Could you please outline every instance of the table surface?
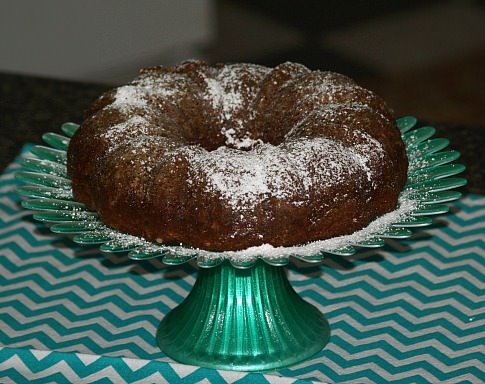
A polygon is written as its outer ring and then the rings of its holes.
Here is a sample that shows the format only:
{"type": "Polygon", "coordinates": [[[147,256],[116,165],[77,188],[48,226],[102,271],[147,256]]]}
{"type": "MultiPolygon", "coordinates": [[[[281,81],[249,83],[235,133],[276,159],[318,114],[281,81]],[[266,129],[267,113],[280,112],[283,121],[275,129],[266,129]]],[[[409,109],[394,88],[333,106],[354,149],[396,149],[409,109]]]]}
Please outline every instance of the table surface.
{"type": "Polygon", "coordinates": [[[129,382],[175,381],[184,377],[186,383],[199,381],[251,383],[292,382],[463,382],[476,383],[485,381],[485,187],[484,183],[485,157],[480,154],[484,144],[484,128],[435,124],[437,136],[450,138],[452,148],[462,152],[462,161],[467,167],[468,186],[460,189],[465,197],[452,204],[451,214],[439,216],[431,227],[417,231],[410,240],[390,241],[380,250],[361,252],[351,258],[331,257],[316,265],[293,261],[288,268],[289,279],[296,291],[326,315],[332,327],[332,337],[328,346],[313,358],[301,364],[274,372],[252,374],[220,371],[177,364],[161,353],[155,344],[154,335],[159,321],[189,293],[198,273],[191,264],[169,268],[157,260],[135,262],[120,254],[103,254],[95,247],[81,247],[66,237],[53,235],[44,225],[33,220],[31,213],[21,208],[15,190],[19,183],[13,176],[20,166],[13,161],[21,151],[28,151],[27,143],[41,143],[40,135],[57,130],[64,121],[81,121],[82,110],[108,86],[76,83],[0,73],[1,100],[0,125],[3,139],[0,143],[2,175],[0,179],[0,367],[0,382],[17,382],[27,379],[32,382],[129,382]]]}

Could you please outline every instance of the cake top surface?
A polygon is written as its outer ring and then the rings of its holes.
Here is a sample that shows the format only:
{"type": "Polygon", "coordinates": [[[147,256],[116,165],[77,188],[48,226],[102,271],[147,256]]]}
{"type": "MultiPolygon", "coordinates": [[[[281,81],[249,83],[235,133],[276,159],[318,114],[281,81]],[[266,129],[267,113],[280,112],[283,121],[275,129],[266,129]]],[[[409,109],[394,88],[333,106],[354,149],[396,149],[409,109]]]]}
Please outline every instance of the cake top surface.
{"type": "Polygon", "coordinates": [[[198,66],[195,72],[146,71],[129,84],[116,88],[112,102],[103,108],[120,112],[130,116],[125,120],[112,126],[103,133],[103,137],[111,142],[110,150],[128,142],[150,168],[157,159],[151,159],[150,142],[146,139],[152,132],[152,113],[158,114],[167,106],[181,110],[180,100],[185,100],[187,89],[191,90],[191,98],[211,109],[214,127],[209,133],[222,144],[212,151],[192,142],[168,151],[173,158],[183,156],[191,158],[187,182],[195,183],[199,177],[205,180],[207,190],[217,194],[236,210],[251,211],[255,205],[268,198],[294,199],[293,204],[297,205],[302,202],[301,185],[308,199],[314,186],[338,184],[351,172],[364,175],[369,180],[376,176],[368,164],[381,160],[384,154],[381,144],[365,132],[352,130],[350,126],[342,125],[339,129],[354,137],[357,144],[351,146],[340,144],[329,138],[300,135],[299,131],[307,122],[319,119],[330,122],[355,110],[371,109],[365,98],[371,94],[344,76],[331,72],[311,71],[298,64],[286,63],[280,70],[282,75],[271,80],[272,69],[254,64],[237,64],[214,68],[206,66],[198,66]],[[288,127],[283,141],[273,144],[265,141],[263,137],[257,137],[251,129],[250,123],[257,117],[257,106],[266,96],[260,92],[263,81],[273,81],[302,96],[296,100],[295,110],[306,108],[305,114],[294,124],[288,127]],[[365,97],[342,101],[338,96],[344,91],[352,93],[356,90],[365,97]],[[298,75],[290,74],[296,67],[298,75]],[[309,172],[308,163],[314,163],[309,172]]]}

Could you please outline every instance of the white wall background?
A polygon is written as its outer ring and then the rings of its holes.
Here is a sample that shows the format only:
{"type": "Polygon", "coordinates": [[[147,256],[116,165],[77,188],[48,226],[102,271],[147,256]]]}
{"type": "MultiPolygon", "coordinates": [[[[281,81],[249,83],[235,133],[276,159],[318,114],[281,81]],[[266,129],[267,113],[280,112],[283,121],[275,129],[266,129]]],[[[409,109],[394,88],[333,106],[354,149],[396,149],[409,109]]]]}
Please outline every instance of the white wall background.
{"type": "Polygon", "coordinates": [[[162,64],[171,65],[183,59],[195,57],[203,58],[203,51],[211,42],[214,36],[213,9],[213,0],[0,0],[0,72],[24,73],[56,78],[113,84],[122,83],[134,77],[140,67],[162,64]]]}

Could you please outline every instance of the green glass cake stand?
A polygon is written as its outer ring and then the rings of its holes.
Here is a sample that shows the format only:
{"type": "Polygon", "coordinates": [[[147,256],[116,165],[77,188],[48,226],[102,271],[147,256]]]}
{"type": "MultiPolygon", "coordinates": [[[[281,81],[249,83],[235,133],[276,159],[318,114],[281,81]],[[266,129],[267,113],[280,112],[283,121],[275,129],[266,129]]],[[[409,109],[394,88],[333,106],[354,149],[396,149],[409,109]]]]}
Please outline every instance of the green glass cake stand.
{"type": "Polygon", "coordinates": [[[141,238],[119,232],[106,226],[95,212],[90,211],[82,204],[74,200],[66,168],[66,152],[70,139],[78,128],[78,124],[66,123],[61,126],[62,134],[48,132],[42,137],[49,146],[33,146],[30,154],[21,160],[24,169],[15,175],[25,183],[18,188],[18,193],[27,198],[21,204],[28,209],[35,210],[34,218],[51,224],[50,229],[56,233],[72,235],[75,242],[82,244],[98,244],[103,252],[128,252],[130,259],[139,260],[160,257],[167,265],[178,265],[193,259],[198,267],[197,280],[186,299],[162,319],[155,336],[162,351],[175,360],[184,363],[220,369],[251,371],[272,370],[295,364],[309,358],[323,348],[329,341],[330,327],[323,314],[315,307],[301,298],[291,286],[284,267],[292,257],[308,262],[319,262],[328,254],[347,256],[355,254],[359,248],[377,248],[383,246],[386,238],[409,238],[412,234],[410,228],[426,226],[432,223],[431,216],[448,212],[449,207],[445,204],[461,197],[461,193],[452,189],[465,185],[467,180],[455,176],[464,170],[464,165],[452,163],[461,156],[457,151],[445,150],[450,141],[443,138],[432,138],[436,130],[429,126],[417,127],[417,119],[408,116],[396,120],[405,143],[409,162],[408,181],[400,196],[396,210],[375,220],[362,230],[346,236],[288,247],[259,246],[240,251],[214,252],[187,247],[152,243],[141,238]]]}

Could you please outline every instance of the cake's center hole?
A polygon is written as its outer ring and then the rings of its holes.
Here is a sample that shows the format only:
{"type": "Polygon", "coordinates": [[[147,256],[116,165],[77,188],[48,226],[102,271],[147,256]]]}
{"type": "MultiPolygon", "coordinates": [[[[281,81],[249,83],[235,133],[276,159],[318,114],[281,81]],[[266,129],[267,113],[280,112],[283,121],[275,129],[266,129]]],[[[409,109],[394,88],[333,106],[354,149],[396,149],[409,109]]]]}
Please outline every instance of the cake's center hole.
{"type": "Polygon", "coordinates": [[[237,129],[230,127],[219,127],[216,129],[212,127],[212,132],[209,130],[201,130],[197,132],[197,136],[191,140],[191,143],[199,145],[209,151],[213,151],[221,147],[226,147],[243,151],[250,151],[262,144],[279,145],[285,139],[283,130],[269,129],[266,127],[249,126],[248,129],[237,129]]]}

